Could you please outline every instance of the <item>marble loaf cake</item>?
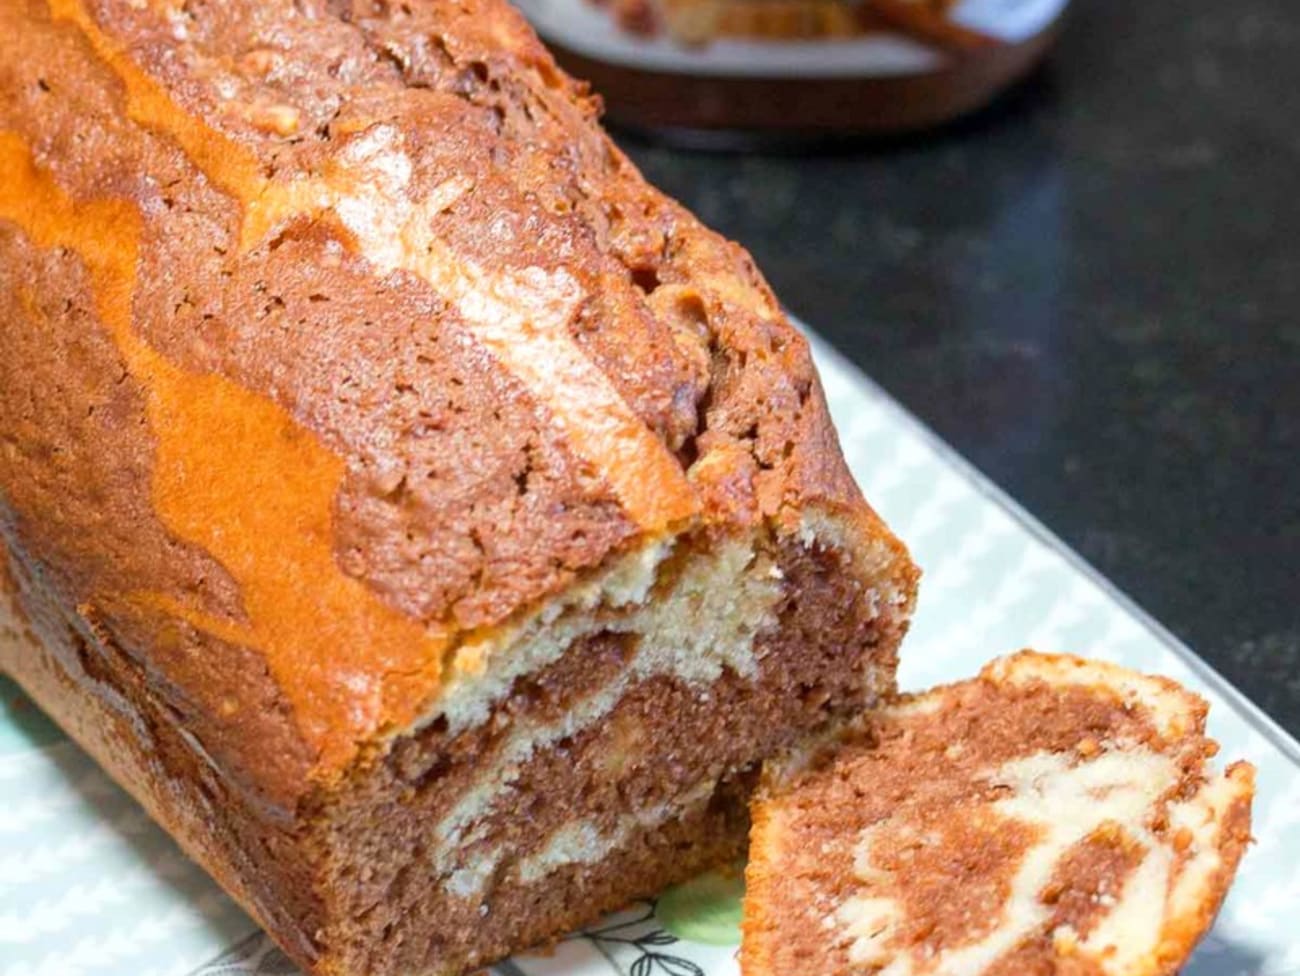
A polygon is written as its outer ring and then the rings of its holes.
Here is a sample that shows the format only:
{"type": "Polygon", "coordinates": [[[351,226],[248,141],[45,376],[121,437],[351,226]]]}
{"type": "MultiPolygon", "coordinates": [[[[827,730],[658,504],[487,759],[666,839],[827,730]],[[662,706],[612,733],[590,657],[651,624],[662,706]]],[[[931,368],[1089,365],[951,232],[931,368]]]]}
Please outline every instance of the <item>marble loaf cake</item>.
{"type": "Polygon", "coordinates": [[[744,849],[747,799],[760,761],[889,693],[917,576],[905,551],[867,506],[845,468],[808,353],[747,256],[649,186],[597,126],[598,102],[561,72],[515,12],[497,0],[245,0],[0,0],[0,664],[134,795],[309,972],[338,976],[456,974],[538,942],[744,849]]]}

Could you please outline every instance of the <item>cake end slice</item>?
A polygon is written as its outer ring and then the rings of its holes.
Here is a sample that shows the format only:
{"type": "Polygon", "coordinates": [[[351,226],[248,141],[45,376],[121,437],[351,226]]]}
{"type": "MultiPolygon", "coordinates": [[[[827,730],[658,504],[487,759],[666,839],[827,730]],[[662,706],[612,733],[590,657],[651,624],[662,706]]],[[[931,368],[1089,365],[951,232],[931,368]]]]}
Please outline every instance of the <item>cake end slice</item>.
{"type": "Polygon", "coordinates": [[[977,678],[911,697],[864,717],[833,741],[768,768],[754,807],[741,959],[743,976],[1008,976],[1065,972],[1074,976],[1163,976],[1177,972],[1213,922],[1248,842],[1255,769],[1241,761],[1217,772],[1208,765],[1218,746],[1205,735],[1206,702],[1167,679],[1139,674],[1114,665],[1025,651],[990,663],[977,678]]]}

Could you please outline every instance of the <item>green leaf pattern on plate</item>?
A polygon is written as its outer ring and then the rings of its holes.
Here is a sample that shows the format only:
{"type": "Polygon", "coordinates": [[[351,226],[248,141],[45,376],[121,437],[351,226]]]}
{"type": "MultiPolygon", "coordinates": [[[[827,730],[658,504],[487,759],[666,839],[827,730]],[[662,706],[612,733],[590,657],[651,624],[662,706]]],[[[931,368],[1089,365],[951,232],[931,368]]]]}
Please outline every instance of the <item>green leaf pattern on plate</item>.
{"type": "Polygon", "coordinates": [[[738,945],[740,941],[741,901],[744,891],[743,875],[736,869],[727,871],[714,871],[667,890],[656,903],[655,914],[665,929],[682,940],[709,945],[738,945]]]}

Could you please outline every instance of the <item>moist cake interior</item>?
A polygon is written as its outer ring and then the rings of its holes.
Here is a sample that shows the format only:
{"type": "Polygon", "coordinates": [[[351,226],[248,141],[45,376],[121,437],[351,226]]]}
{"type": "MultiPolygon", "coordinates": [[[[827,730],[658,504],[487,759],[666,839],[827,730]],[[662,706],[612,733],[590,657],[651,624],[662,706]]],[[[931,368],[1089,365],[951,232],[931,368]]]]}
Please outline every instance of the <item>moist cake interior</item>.
{"type": "Polygon", "coordinates": [[[357,773],[315,817],[333,924],[320,934],[331,955],[342,954],[352,971],[376,974],[460,971],[622,905],[631,890],[644,894],[743,852],[748,804],[759,760],[890,692],[907,595],[866,589],[844,563],[843,552],[806,534],[775,541],[767,535],[684,539],[640,552],[483,647],[467,643],[458,653],[453,680],[437,711],[357,773]]]}
{"type": "Polygon", "coordinates": [[[997,976],[1066,972],[1080,976],[1141,976],[1174,973],[1213,918],[1248,839],[1253,770],[1241,762],[1218,774],[1205,766],[1217,747],[1204,736],[1205,704],[1171,683],[1080,660],[1026,654],[993,663],[978,680],[938,690],[868,716],[846,741],[773,771],[757,810],[748,880],[743,971],[746,975],[997,976]]]}

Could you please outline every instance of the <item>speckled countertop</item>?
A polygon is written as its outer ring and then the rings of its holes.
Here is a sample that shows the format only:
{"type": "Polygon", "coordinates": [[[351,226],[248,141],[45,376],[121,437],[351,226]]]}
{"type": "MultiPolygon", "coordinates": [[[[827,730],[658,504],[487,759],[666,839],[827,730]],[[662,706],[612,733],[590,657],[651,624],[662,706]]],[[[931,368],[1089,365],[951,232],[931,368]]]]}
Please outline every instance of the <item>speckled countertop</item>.
{"type": "Polygon", "coordinates": [[[893,145],[796,156],[694,154],[623,140],[651,179],[750,248],[784,301],[1290,730],[1300,735],[1300,11],[1291,0],[1189,0],[1175,4],[1081,0],[1049,67],[983,115],[942,133],[893,145]]]}

